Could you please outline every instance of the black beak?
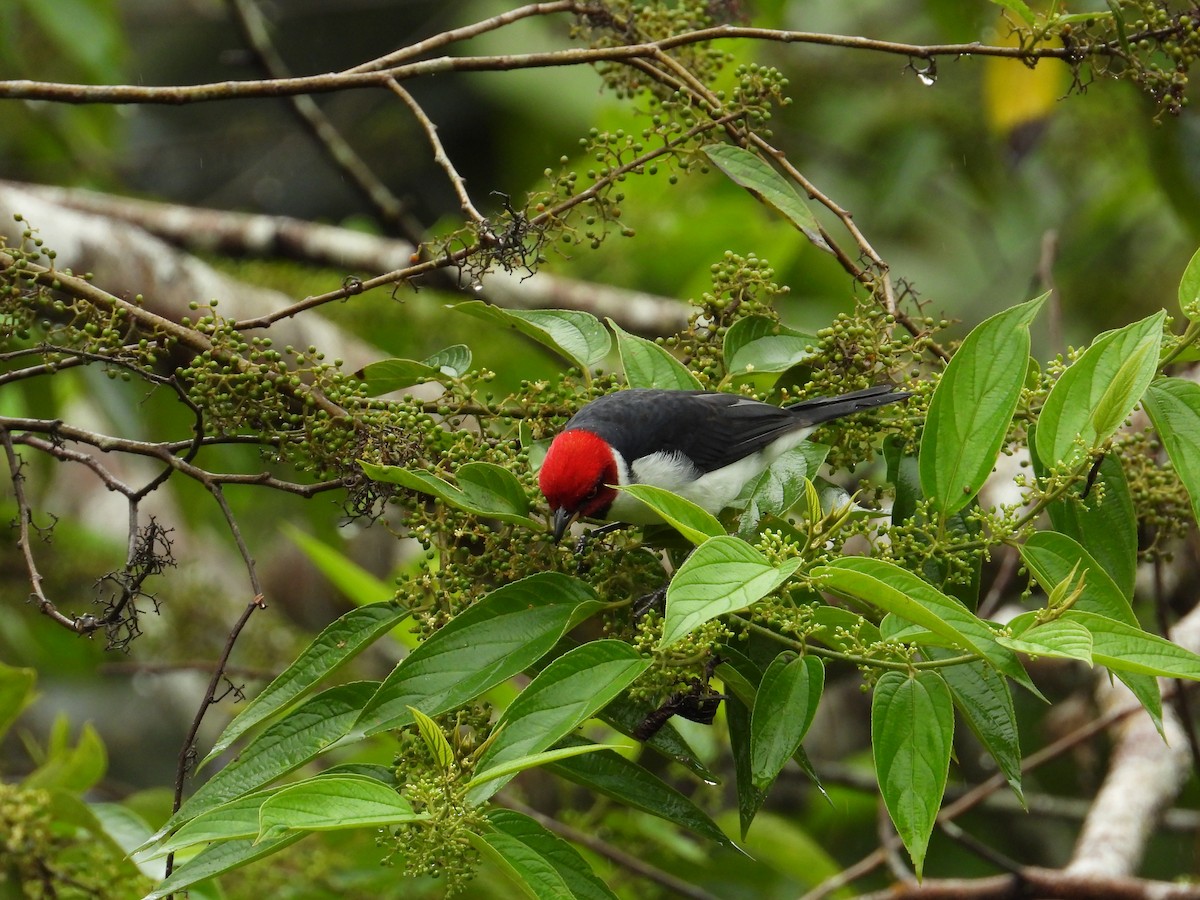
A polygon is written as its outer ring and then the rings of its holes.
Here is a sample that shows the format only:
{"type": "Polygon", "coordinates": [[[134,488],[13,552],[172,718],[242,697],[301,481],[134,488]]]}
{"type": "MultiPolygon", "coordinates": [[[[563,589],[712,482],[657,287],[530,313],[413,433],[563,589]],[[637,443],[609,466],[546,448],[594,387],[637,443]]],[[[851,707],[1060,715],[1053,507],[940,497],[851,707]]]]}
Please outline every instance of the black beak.
{"type": "Polygon", "coordinates": [[[555,545],[559,543],[574,517],[574,515],[561,506],[553,512],[553,537],[555,545]]]}

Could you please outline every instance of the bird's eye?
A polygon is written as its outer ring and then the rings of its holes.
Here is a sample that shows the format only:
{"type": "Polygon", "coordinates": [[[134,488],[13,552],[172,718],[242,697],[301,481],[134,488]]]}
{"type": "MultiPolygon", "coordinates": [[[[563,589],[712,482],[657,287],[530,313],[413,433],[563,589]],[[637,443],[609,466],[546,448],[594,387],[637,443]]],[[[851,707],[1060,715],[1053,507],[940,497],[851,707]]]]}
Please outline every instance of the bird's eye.
{"type": "Polygon", "coordinates": [[[601,485],[597,483],[592,489],[585,499],[585,500],[589,501],[595,499],[598,495],[601,489],[601,485]]]}

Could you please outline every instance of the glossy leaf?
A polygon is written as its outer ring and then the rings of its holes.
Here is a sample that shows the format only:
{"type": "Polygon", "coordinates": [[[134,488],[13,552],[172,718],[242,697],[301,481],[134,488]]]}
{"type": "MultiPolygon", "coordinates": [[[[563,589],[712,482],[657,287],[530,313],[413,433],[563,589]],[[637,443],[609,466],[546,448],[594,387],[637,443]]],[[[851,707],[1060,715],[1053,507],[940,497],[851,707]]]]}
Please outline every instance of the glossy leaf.
{"type": "Polygon", "coordinates": [[[737,319],[728,329],[723,340],[723,354],[726,370],[731,374],[756,373],[780,374],[813,356],[818,338],[787,327],[765,316],[748,316],[737,319]]]}
{"type": "Polygon", "coordinates": [[[917,877],[921,877],[927,848],[946,785],[953,741],[954,719],[951,693],[945,682],[935,671],[924,670],[912,676],[891,670],[880,677],[874,689],[872,701],[872,745],[877,777],[884,803],[900,837],[912,858],[917,877]]]}
{"type": "Polygon", "coordinates": [[[1145,408],[1162,440],[1172,465],[1188,493],[1194,516],[1200,521],[1200,385],[1188,380],[1170,377],[1156,379],[1147,391],[1144,400],[1145,408]]]}
{"type": "Polygon", "coordinates": [[[1125,672],[1151,676],[1200,680],[1200,656],[1164,638],[1146,632],[1135,626],[1074,608],[1063,616],[1067,621],[1081,623],[1092,635],[1093,661],[1119,673],[1125,672]]]}
{"type": "Polygon", "coordinates": [[[727,698],[725,702],[726,721],[731,752],[734,764],[740,834],[744,840],[766,797],[766,792],[754,783],[751,743],[750,744],[752,709],[741,697],[735,695],[727,698]]]}
{"type": "Polygon", "coordinates": [[[506,469],[495,464],[478,462],[463,464],[456,473],[458,487],[426,470],[391,466],[381,466],[359,461],[364,473],[374,481],[395,484],[433,496],[453,507],[472,514],[536,528],[541,527],[528,516],[529,502],[516,477],[506,469]]]}
{"type": "Polygon", "coordinates": [[[754,535],[763,517],[767,515],[782,515],[794,506],[805,494],[807,483],[813,479],[826,457],[830,448],[826,445],[807,441],[782,454],[757,476],[746,482],[738,499],[744,506],[739,525],[739,537],[748,538],[754,535]]]}
{"type": "MultiPolygon", "coordinates": [[[[619,694],[651,664],[626,642],[615,640],[597,640],[577,647],[555,659],[539,673],[504,712],[496,726],[496,734],[476,764],[476,779],[492,768],[547,749],[595,714],[619,694]]],[[[483,802],[509,781],[510,776],[477,784],[467,792],[467,802],[475,806],[483,802]]]]}
{"type": "Polygon", "coordinates": [[[817,247],[827,252],[832,252],[821,232],[817,221],[804,200],[789,181],[785,179],[766,161],[749,151],[731,144],[718,144],[702,147],[703,151],[713,164],[737,184],[747,190],[760,201],[783,215],[817,247]]]}
{"type": "Polygon", "coordinates": [[[276,791],[265,790],[249,794],[218,806],[189,820],[169,836],[155,842],[144,845],[135,854],[138,859],[154,859],[203,843],[210,843],[243,838],[253,838],[259,834],[259,815],[262,804],[276,791]]]}
{"type": "Polygon", "coordinates": [[[628,386],[632,388],[649,388],[691,390],[701,389],[702,385],[690,371],[664,348],[651,341],[625,332],[611,318],[607,322],[616,335],[618,347],[628,386]]]}
{"type": "Polygon", "coordinates": [[[332,775],[317,777],[282,789],[268,797],[261,806],[258,827],[260,839],[276,838],[290,831],[327,831],[357,828],[382,828],[429,818],[428,813],[415,813],[409,802],[392,788],[373,779],[347,775],[332,775]]]}
{"type": "Polygon", "coordinates": [[[603,362],[611,347],[611,339],[601,323],[593,316],[585,312],[573,310],[510,310],[490,305],[478,300],[454,304],[451,308],[487,322],[512,328],[552,350],[585,371],[603,362]]]}
{"type": "Polygon", "coordinates": [[[947,366],[933,394],[922,437],[919,456],[921,486],[924,496],[932,499],[943,516],[949,516],[965,507],[977,494],[994,467],[1019,401],[1030,351],[1029,326],[1048,295],[990,317],[970,332],[947,366]]]}
{"type": "Polygon", "coordinates": [[[497,831],[517,840],[550,864],[568,888],[571,897],[577,900],[616,900],[616,896],[596,875],[583,857],[568,843],[528,816],[513,810],[498,810],[488,812],[488,821],[497,831]]]}
{"type": "Polygon", "coordinates": [[[220,875],[276,853],[306,836],[306,832],[295,832],[273,839],[267,839],[260,842],[252,838],[236,839],[215,843],[187,861],[177,866],[168,877],[155,888],[144,900],[153,900],[177,893],[199,882],[220,875]]]}
{"type": "Polygon", "coordinates": [[[349,733],[352,726],[378,685],[373,682],[356,682],[331,688],[309,699],[258,735],[233,761],[198,788],[168,823],[168,829],[231,800],[258,789],[315,758],[349,733]]]}
{"type": "Polygon", "coordinates": [[[1030,655],[1078,660],[1093,666],[1093,641],[1090,633],[1082,623],[1067,619],[1058,619],[1021,631],[1018,637],[999,638],[1003,644],[1019,652],[1030,655]]]}
{"type": "Polygon", "coordinates": [[[472,359],[471,351],[466,345],[458,344],[446,348],[421,361],[406,359],[388,359],[369,364],[356,373],[356,377],[365,382],[372,397],[409,387],[423,380],[444,381],[461,377],[470,367],[472,359]]]}
{"type": "Polygon", "coordinates": [[[668,588],[664,628],[659,647],[665,648],[704,623],[721,615],[746,608],[769,594],[785,582],[800,565],[801,559],[791,559],[776,568],[760,553],[741,539],[729,536],[711,538],[693,552],[676,573],[668,588]]]}
{"type": "Polygon", "coordinates": [[[434,720],[415,707],[409,706],[409,710],[420,734],[436,764],[443,773],[450,773],[456,767],[456,760],[454,752],[442,730],[434,720]]]}
{"type": "Polygon", "coordinates": [[[818,657],[783,654],[775,658],[764,672],[753,707],[750,728],[752,779],[755,786],[764,790],[773,782],[786,763],[797,751],[814,718],[824,686],[824,666],[818,657]]]}
{"type": "Polygon", "coordinates": [[[561,760],[606,750],[616,750],[627,749],[625,744],[596,744],[592,745],[561,747],[517,757],[508,761],[497,764],[474,776],[468,783],[468,789],[498,779],[509,779],[514,775],[531,768],[542,767],[561,760]]]}
{"type": "Polygon", "coordinates": [[[464,344],[455,344],[438,351],[423,361],[425,365],[438,369],[443,375],[455,378],[460,377],[468,371],[472,362],[472,354],[470,348],[464,344]]]}
{"type": "Polygon", "coordinates": [[[960,602],[942,593],[912,573],[890,562],[866,557],[844,557],[827,566],[815,568],[810,574],[825,589],[875,606],[929,630],[959,648],[979,654],[999,671],[1036,694],[1040,695],[1014,653],[997,642],[995,632],[960,602]]]}
{"type": "MultiPolygon", "coordinates": [[[[710,783],[719,783],[719,778],[702,763],[696,751],[692,749],[671,723],[667,722],[651,738],[641,741],[642,745],[679,764],[701,779],[710,783]]],[[[631,737],[656,706],[644,700],[634,700],[628,694],[624,694],[608,704],[596,717],[623,734],[631,737]]]]}
{"type": "Polygon", "coordinates": [[[1067,535],[1055,532],[1036,532],[1020,548],[1022,560],[1047,594],[1075,573],[1076,577],[1086,573],[1082,593],[1074,604],[1074,608],[1095,613],[1136,626],[1138,623],[1131,606],[1129,596],[1122,592],[1100,564],[1085,549],[1067,535]]]}
{"type": "Polygon", "coordinates": [[[1120,329],[1101,335],[1063,374],[1048,395],[1039,417],[1036,438],[1037,453],[1046,465],[1076,465],[1093,449],[1104,443],[1127,418],[1150,384],[1158,365],[1165,310],[1120,329]]]}
{"type": "Polygon", "coordinates": [[[387,631],[408,616],[408,612],[392,602],[369,605],[353,610],[327,626],[301,653],[294,662],[243,709],[226,728],[203,761],[201,766],[218,756],[249,729],[271,717],[310,692],[322,681],[367,647],[381,634],[387,631]]]}
{"type": "MultiPolygon", "coordinates": [[[[1024,803],[1022,787],[1022,758],[1017,717],[1009,684],[1000,673],[982,661],[942,667],[939,672],[950,689],[955,704],[967,725],[992,757],[1014,793],[1024,803]]],[[[932,659],[943,659],[952,655],[951,651],[926,647],[925,652],[932,659]]]]}
{"type": "MultiPolygon", "coordinates": [[[[625,805],[669,821],[720,844],[730,845],[729,839],[711,819],[685,795],[640,765],[611,750],[605,750],[584,756],[565,759],[546,765],[547,770],[625,805]]],[[[568,746],[591,745],[576,735],[568,735],[561,744],[568,746]]]]}
{"type": "Polygon", "coordinates": [[[471,701],[490,688],[525,670],[549,651],[569,629],[604,606],[585,583],[558,573],[543,572],[497,589],[453,619],[398,664],[363,711],[355,729],[370,735],[412,723],[409,705],[433,716],[471,701]]]}
{"type": "Polygon", "coordinates": [[[1054,528],[1084,546],[1109,575],[1120,592],[1127,597],[1132,596],[1136,577],[1138,540],[1136,514],[1128,483],[1119,456],[1109,453],[1101,462],[1095,485],[1085,498],[1074,492],[1048,505],[1047,510],[1054,528]]]}
{"type": "Polygon", "coordinates": [[[500,831],[494,831],[483,835],[468,832],[466,836],[473,848],[513,882],[529,900],[575,900],[566,882],[551,863],[517,837],[500,831]]]}
{"type": "Polygon", "coordinates": [[[725,529],[712,514],[690,501],[662,488],[646,484],[629,484],[620,489],[650,507],[666,522],[692,543],[698,545],[711,537],[725,535],[725,529]]]}

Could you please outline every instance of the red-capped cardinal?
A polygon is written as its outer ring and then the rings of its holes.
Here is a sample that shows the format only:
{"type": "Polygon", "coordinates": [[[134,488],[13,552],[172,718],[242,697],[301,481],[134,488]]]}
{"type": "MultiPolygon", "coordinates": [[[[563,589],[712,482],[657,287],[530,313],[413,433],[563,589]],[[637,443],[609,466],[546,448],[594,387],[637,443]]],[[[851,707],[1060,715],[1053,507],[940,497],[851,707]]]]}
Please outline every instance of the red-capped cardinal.
{"type": "Polygon", "coordinates": [[[556,543],[576,517],[590,517],[633,523],[658,521],[642,503],[612,487],[638,483],[666,488],[715,514],[730,505],[741,493],[743,486],[784,453],[801,443],[819,424],[862,410],[904,400],[911,395],[886,384],[838,396],[806,400],[783,408],[729,393],[650,389],[628,389],[599,398],[580,410],[551,444],[539,474],[539,484],[553,512],[553,532],[556,543]]]}

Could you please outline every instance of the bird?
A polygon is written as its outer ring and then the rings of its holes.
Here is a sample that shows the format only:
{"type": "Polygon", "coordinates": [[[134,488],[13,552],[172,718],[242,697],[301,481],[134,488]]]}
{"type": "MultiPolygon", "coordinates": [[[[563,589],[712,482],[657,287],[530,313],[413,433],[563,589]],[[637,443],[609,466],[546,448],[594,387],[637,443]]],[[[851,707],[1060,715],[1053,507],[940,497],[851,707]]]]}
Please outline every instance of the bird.
{"type": "Polygon", "coordinates": [[[539,472],[539,487],[551,507],[553,540],[558,543],[572,522],[581,517],[644,525],[658,520],[650,509],[616,487],[643,483],[666,489],[715,514],[730,506],[740,495],[744,486],[783,454],[801,443],[820,424],[863,410],[905,400],[912,394],[882,384],[838,396],[809,399],[782,407],[735,394],[714,391],[632,388],[602,396],[581,408],[551,442],[539,472]]]}

